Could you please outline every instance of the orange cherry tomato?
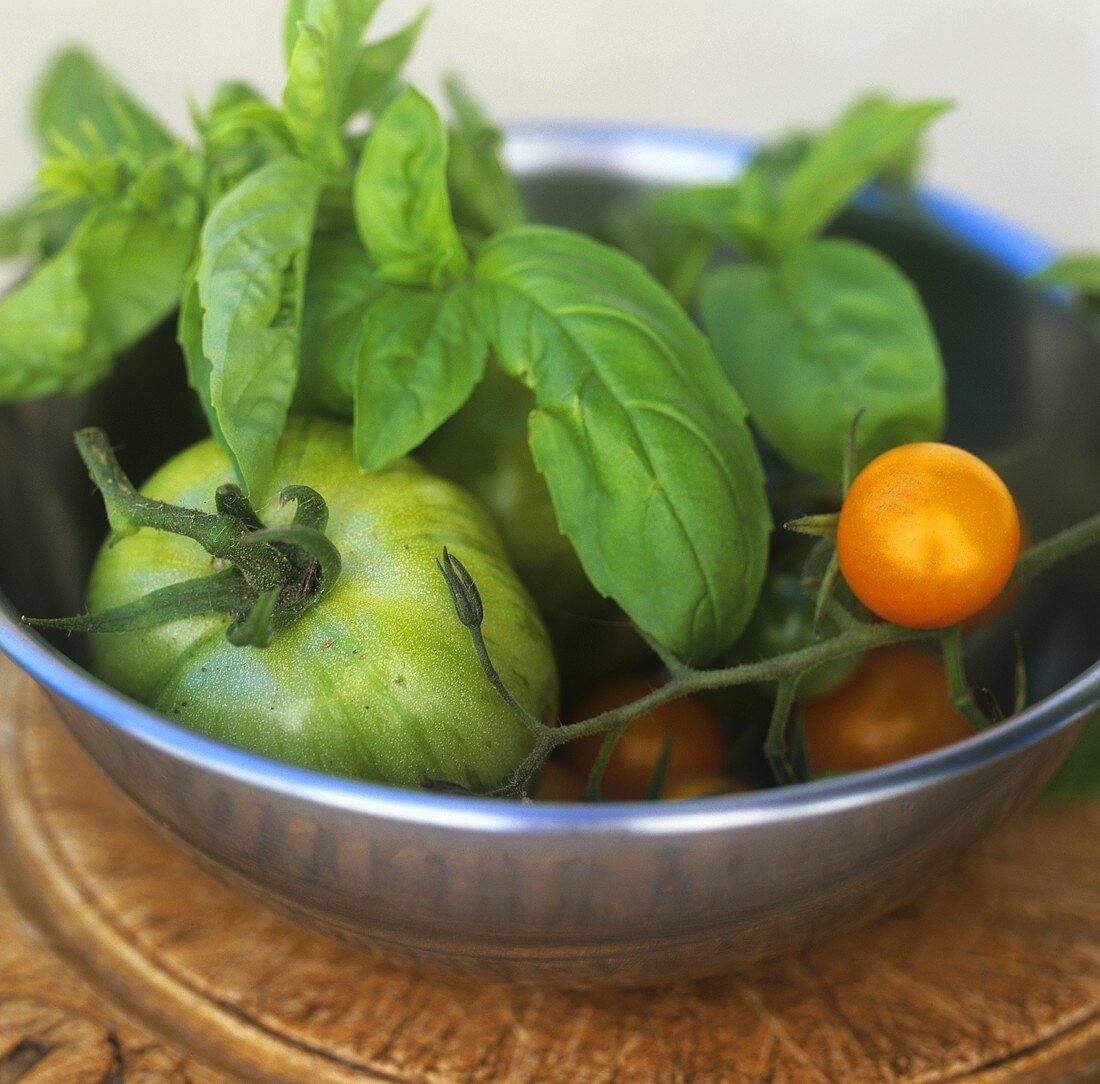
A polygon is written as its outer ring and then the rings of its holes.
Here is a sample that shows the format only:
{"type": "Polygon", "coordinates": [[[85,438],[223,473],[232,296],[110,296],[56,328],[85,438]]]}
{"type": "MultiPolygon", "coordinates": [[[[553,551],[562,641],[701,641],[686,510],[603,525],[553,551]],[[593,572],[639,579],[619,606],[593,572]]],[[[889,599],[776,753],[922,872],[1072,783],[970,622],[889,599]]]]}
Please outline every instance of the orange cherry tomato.
{"type": "Polygon", "coordinates": [[[688,775],[672,781],[666,781],[662,797],[667,800],[680,800],[725,794],[745,792],[749,789],[743,782],[725,774],[715,773],[688,775]]]}
{"type": "MultiPolygon", "coordinates": [[[[724,741],[717,714],[703,699],[688,696],[659,707],[632,722],[619,740],[604,772],[601,789],[602,798],[616,800],[641,800],[645,798],[667,735],[671,728],[673,735],[665,779],[666,789],[684,778],[701,774],[722,773],[725,761],[724,741]]],[[[574,722],[588,718],[639,699],[657,686],[641,677],[625,677],[609,683],[584,702],[575,714],[574,722]]],[[[561,749],[568,761],[587,777],[602,744],[603,734],[565,744],[561,749]]]]}
{"type": "Polygon", "coordinates": [[[573,766],[556,761],[552,761],[543,769],[534,798],[539,801],[572,802],[583,801],[586,780],[573,766]]]}
{"type": "MultiPolygon", "coordinates": [[[[976,629],[986,627],[995,623],[1011,611],[1020,599],[1026,586],[1025,581],[1017,581],[1014,585],[1003,590],[984,608],[965,621],[964,629],[976,629]]],[[[1021,515],[1020,522],[1020,553],[1025,552],[1031,545],[1033,540],[1027,521],[1021,515]]]]}
{"type": "Polygon", "coordinates": [[[876,458],[857,475],[845,499],[837,526],[837,550],[841,571],[855,595],[874,613],[889,621],[912,628],[939,628],[963,621],[984,609],[1004,588],[1014,568],[1020,549],[1020,521],[1013,498],[1002,480],[989,466],[963,449],[929,442],[902,445],[876,458]]]}
{"type": "Polygon", "coordinates": [[[973,733],[965,718],[950,705],[948,680],[942,666],[935,659],[913,648],[901,645],[875,649],[865,656],[852,678],[841,688],[805,704],[803,721],[807,751],[812,773],[862,770],[889,764],[954,743],[973,733]]]}

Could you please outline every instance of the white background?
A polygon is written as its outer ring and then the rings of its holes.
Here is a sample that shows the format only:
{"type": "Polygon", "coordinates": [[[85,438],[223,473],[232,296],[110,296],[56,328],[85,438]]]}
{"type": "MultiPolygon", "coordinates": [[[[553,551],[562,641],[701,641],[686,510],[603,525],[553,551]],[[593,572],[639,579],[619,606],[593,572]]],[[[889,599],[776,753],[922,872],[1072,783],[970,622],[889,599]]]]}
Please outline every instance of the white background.
{"type": "MultiPolygon", "coordinates": [[[[905,95],[955,98],[959,108],[936,128],[926,172],[935,183],[995,208],[1063,247],[1100,246],[1100,0],[459,0],[438,0],[411,71],[432,92],[442,71],[458,69],[499,119],[590,118],[662,122],[753,134],[773,134],[791,124],[821,122],[857,93],[873,87],[905,95]]],[[[34,159],[24,122],[25,105],[36,74],[53,49],[71,40],[88,43],[165,118],[183,129],[188,93],[204,100],[218,78],[242,75],[275,93],[281,81],[280,0],[0,0],[0,202],[12,198],[32,182],[34,159]]],[[[387,32],[419,10],[414,0],[387,0],[377,22],[387,32]]]]}

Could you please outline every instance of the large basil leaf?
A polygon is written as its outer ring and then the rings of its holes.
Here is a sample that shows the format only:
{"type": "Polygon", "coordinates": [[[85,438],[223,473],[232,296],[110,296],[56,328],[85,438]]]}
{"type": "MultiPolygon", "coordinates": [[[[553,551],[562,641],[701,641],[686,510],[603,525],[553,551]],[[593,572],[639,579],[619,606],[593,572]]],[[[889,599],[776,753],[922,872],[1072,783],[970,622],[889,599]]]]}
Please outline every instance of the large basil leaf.
{"type": "Polygon", "coordinates": [[[287,125],[301,152],[328,172],[339,172],[348,165],[342,134],[348,90],[357,63],[361,40],[380,0],[294,0],[288,7],[285,33],[289,51],[289,72],[283,95],[283,108],[287,125]]]}
{"type": "Polygon", "coordinates": [[[840,479],[844,446],[853,416],[862,408],[866,410],[859,427],[859,449],[864,459],[903,442],[938,438],[944,421],[944,375],[935,337],[914,287],[883,255],[849,241],[827,240],[808,244],[775,265],[737,264],[714,273],[702,286],[703,321],[719,359],[749,407],[753,421],[770,443],[794,466],[830,479],[840,479]]]}
{"type": "Polygon", "coordinates": [[[212,210],[203,229],[197,279],[203,315],[202,354],[209,361],[209,402],[241,482],[250,493],[262,493],[296,385],[304,278],[322,178],[309,163],[287,157],[258,170],[225,196],[212,210]]]}
{"type": "Polygon", "coordinates": [[[831,128],[820,137],[782,184],[770,235],[771,246],[778,252],[788,252],[817,233],[844,207],[855,194],[909,147],[924,128],[950,106],[944,102],[895,103],[880,97],[869,97],[860,101],[831,128]]]}
{"type": "Polygon", "coordinates": [[[0,401],[82,391],[107,375],[116,356],[143,338],[176,308],[185,272],[193,256],[198,229],[198,208],[195,194],[184,188],[173,190],[168,179],[175,169],[154,167],[144,182],[134,185],[125,197],[111,202],[88,215],[59,253],[40,264],[27,281],[0,300],[0,401]]]}
{"type": "Polygon", "coordinates": [[[366,313],[387,287],[378,280],[374,267],[355,232],[317,234],[312,248],[307,279],[303,313],[298,404],[303,409],[326,412],[347,418],[352,416],[356,367],[366,326],[366,313]]]}
{"type": "Polygon", "coordinates": [[[32,109],[34,128],[44,146],[54,149],[63,144],[73,151],[88,156],[108,155],[126,147],[150,155],[169,149],[173,140],[165,128],[130,95],[87,53],[78,49],[70,49],[57,56],[39,83],[32,109]]]}
{"type": "Polygon", "coordinates": [[[388,37],[361,46],[350,78],[343,111],[345,118],[374,109],[380,105],[397,85],[399,73],[413,50],[429,13],[429,9],[425,9],[404,27],[388,37]]]}
{"type": "Polygon", "coordinates": [[[550,490],[561,529],[569,536],[593,585],[616,601],[643,630],[683,657],[698,661],[715,656],[735,640],[752,614],[764,575],[770,524],[760,462],[744,420],[745,408],[715,362],[707,343],[677,304],[628,256],[568,230],[525,226],[493,237],[478,254],[476,272],[479,306],[494,352],[506,370],[534,389],[538,406],[530,421],[531,450],[550,490]]]}
{"type": "Polygon", "coordinates": [[[453,220],[447,186],[447,133],[434,106],[416,90],[408,89],[385,110],[368,140],[355,177],[355,216],[359,232],[381,278],[394,284],[438,286],[464,274],[469,262],[453,220]]]}
{"type": "Polygon", "coordinates": [[[518,186],[502,159],[503,135],[488,119],[481,108],[456,77],[449,77],[444,84],[454,120],[450,135],[450,152],[448,158],[448,181],[456,217],[463,226],[486,236],[524,224],[527,217],[518,186]]]}
{"type": "Polygon", "coordinates": [[[413,450],[466,402],[484,371],[489,347],[474,307],[472,287],[461,281],[443,292],[409,287],[392,287],[369,309],[356,372],[354,437],[357,459],[363,470],[376,470],[413,450]]]}

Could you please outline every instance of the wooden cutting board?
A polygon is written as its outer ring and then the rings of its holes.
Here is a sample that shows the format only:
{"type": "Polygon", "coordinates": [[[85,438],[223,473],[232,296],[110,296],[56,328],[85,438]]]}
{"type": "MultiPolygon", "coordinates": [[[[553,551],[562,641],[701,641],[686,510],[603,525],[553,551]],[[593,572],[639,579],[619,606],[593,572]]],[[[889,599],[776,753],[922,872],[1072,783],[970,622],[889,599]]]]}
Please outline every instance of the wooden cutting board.
{"type": "Polygon", "coordinates": [[[1100,805],[1044,806],[1025,812],[957,869],[934,882],[919,900],[875,925],[749,975],[648,991],[561,992],[421,975],[339,945],[268,912],[204,874],[144,821],[94,769],[59,724],[41,694],[8,663],[0,663],[0,1084],[125,1084],[135,1081],[415,1082],[419,1084],[657,1082],[908,1084],[952,1081],[976,1084],[1100,1080],[1100,805]]]}

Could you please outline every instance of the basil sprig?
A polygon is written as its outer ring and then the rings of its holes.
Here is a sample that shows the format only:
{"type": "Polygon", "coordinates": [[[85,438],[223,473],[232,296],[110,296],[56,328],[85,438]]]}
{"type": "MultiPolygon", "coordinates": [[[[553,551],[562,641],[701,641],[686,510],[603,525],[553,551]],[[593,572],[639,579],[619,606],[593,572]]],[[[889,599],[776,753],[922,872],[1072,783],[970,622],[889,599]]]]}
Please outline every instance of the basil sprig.
{"type": "Polygon", "coordinates": [[[851,414],[863,407],[863,450],[938,433],[943,414],[942,366],[922,307],[908,283],[884,258],[862,247],[815,236],[869,178],[905,159],[941,104],[864,100],[823,136],[759,158],[735,185],[665,194],[651,208],[670,232],[676,272],[672,293],[623,252],[567,230],[529,226],[517,186],[502,160],[502,136],[457,81],[447,83],[450,121],[401,77],[424,16],[382,40],[365,40],[380,0],[290,0],[284,23],[287,83],[275,103],[242,83],[227,83],[195,118],[199,147],[179,142],[84,54],[66,54],[41,89],[36,114],[51,151],[34,201],[0,222],[4,250],[50,253],[23,285],[0,302],[0,398],[80,391],[107,373],[115,357],[176,308],[189,377],[215,436],[226,448],[247,491],[262,491],[289,411],[297,407],[354,417],[355,454],[366,470],[414,450],[467,401],[489,368],[531,388],[530,447],[558,517],[596,589],[615,600],[649,637],[683,659],[705,661],[726,649],[749,621],[763,579],[770,527],[761,465],[746,422],[746,405],[762,434],[796,467],[835,477],[851,414]],[[745,261],[706,275],[707,254],[717,240],[735,245],[745,261]],[[683,311],[701,275],[705,337],[683,311]]]}
{"type": "Polygon", "coordinates": [[[745,399],[755,426],[790,465],[834,481],[840,481],[842,451],[852,418],[862,408],[858,451],[861,462],[903,441],[938,438],[945,417],[944,370],[933,331],[917,295],[900,270],[882,255],[848,240],[817,240],[817,235],[862,188],[879,175],[913,159],[918,136],[947,106],[939,102],[895,103],[878,96],[860,101],[817,139],[802,140],[791,155],[762,151],[732,185],[670,191],[654,197],[644,212],[694,235],[734,247],[741,261],[704,275],[698,288],[702,319],[720,361],[745,399]]]}

